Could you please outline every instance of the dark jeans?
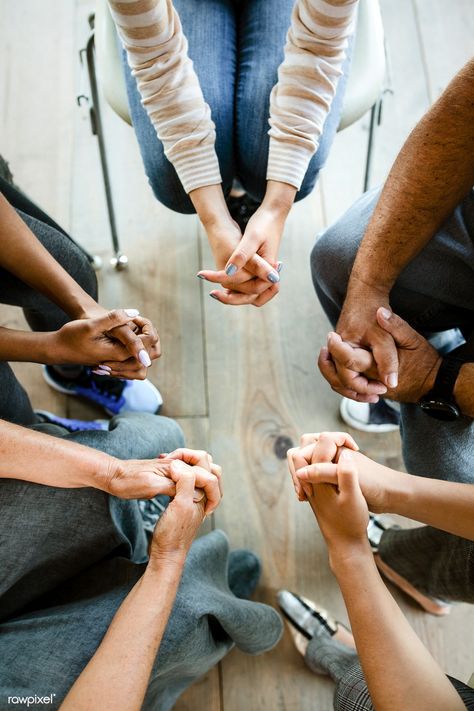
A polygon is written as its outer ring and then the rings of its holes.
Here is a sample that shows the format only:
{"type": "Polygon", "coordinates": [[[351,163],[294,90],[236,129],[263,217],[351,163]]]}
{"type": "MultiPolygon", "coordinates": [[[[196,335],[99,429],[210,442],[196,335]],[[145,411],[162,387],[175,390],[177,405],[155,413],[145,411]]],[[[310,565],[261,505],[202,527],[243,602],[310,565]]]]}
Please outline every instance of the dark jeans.
{"type": "MultiPolygon", "coordinates": [[[[390,294],[390,302],[394,311],[425,336],[458,327],[466,338],[472,337],[474,326],[474,192],[470,193],[446,221],[425,247],[401,273],[390,294]]],[[[453,422],[442,422],[429,417],[415,404],[401,404],[401,431],[405,464],[410,473],[448,480],[472,482],[474,478],[474,420],[464,416],[453,422]]],[[[358,248],[379,196],[379,190],[372,190],[363,195],[347,212],[318,239],[310,256],[313,280],[318,297],[331,325],[335,326],[344,302],[350,273],[358,248]]]]}
{"type": "MultiPolygon", "coordinates": [[[[205,98],[211,109],[212,118],[216,126],[216,150],[219,161],[225,195],[229,193],[234,178],[238,178],[246,191],[256,200],[261,201],[265,193],[269,140],[269,95],[277,80],[277,70],[284,57],[284,46],[294,0],[174,0],[174,5],[180,17],[189,45],[189,52],[205,98]]],[[[147,176],[157,199],[172,210],[182,213],[194,213],[194,207],[184,191],[174,168],[164,155],[163,147],[147,114],[141,103],[135,82],[124,55],[124,64],[131,114],[147,176]]],[[[325,125],[318,150],[311,160],[304,180],[296,199],[302,199],[313,190],[319,172],[326,160],[339,123],[350,60],[350,48],[340,83],[325,125]]]]}
{"type": "MultiPolygon", "coordinates": [[[[42,244],[79,285],[96,300],[97,298],[97,282],[95,274],[85,254],[76,244],[58,225],[16,188],[0,178],[0,190],[42,244]]],[[[18,306],[22,308],[28,323],[33,331],[55,331],[71,319],[57,305],[10,273],[0,268],[0,303],[18,306]]],[[[0,418],[17,424],[28,425],[36,421],[28,396],[7,362],[0,362],[0,418]]]]}

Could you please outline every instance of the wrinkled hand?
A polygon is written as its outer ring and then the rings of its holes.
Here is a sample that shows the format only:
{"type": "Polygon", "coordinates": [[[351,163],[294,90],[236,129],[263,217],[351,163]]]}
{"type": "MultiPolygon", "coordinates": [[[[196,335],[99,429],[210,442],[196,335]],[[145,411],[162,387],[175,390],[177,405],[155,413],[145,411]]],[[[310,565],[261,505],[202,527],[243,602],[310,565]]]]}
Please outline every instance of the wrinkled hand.
{"type": "Polygon", "coordinates": [[[182,462],[174,461],[173,466],[176,477],[176,492],[174,497],[155,528],[151,544],[149,565],[162,561],[184,563],[184,560],[205,515],[206,498],[204,492],[196,489],[197,483],[195,475],[195,468],[190,467],[182,462]]]}
{"type": "Polygon", "coordinates": [[[213,297],[227,305],[240,305],[249,304],[259,307],[266,303],[279,292],[279,271],[282,265],[276,261],[283,225],[276,220],[272,220],[270,213],[261,206],[250,219],[243,237],[237,224],[229,219],[227,224],[207,227],[209,241],[215,257],[217,270],[201,270],[197,276],[210,282],[221,284],[224,290],[215,290],[211,293],[213,297]]]}
{"type": "Polygon", "coordinates": [[[94,366],[97,373],[132,379],[145,379],[148,365],[161,355],[159,337],[152,323],[147,319],[140,317],[137,310],[120,310],[106,311],[99,307],[96,316],[86,317],[69,322],[62,327],[53,335],[52,348],[52,358],[54,363],[67,364],[67,363],[94,366]]]}
{"type": "MultiPolygon", "coordinates": [[[[97,483],[98,487],[117,497],[125,499],[152,498],[160,493],[174,498],[176,491],[175,485],[182,474],[192,472],[196,487],[204,492],[206,498],[205,507],[206,516],[210,514],[218,507],[222,496],[221,491],[221,468],[211,463],[210,470],[197,464],[188,464],[181,460],[166,456],[148,460],[111,460],[110,465],[107,470],[98,474],[97,483]]],[[[201,461],[201,453],[190,450],[182,450],[188,453],[187,458],[190,462],[201,461]]]]}
{"type": "Polygon", "coordinates": [[[309,501],[317,520],[330,552],[336,550],[349,554],[355,547],[370,551],[367,539],[367,527],[369,519],[368,507],[359,485],[358,472],[349,450],[343,450],[335,467],[335,483],[313,484],[314,494],[310,497],[309,501]]]}
{"type": "Polygon", "coordinates": [[[315,463],[324,462],[328,463],[336,461],[338,455],[344,446],[357,452],[359,447],[349,434],[342,432],[325,432],[321,433],[308,433],[301,436],[300,443],[300,447],[289,449],[287,453],[287,460],[289,469],[297,496],[300,501],[305,501],[313,495],[313,489],[309,479],[308,482],[303,481],[298,477],[297,472],[311,464],[315,463]]]}
{"type": "MultiPolygon", "coordinates": [[[[402,402],[416,402],[432,387],[441,359],[436,350],[406,322],[388,309],[380,308],[376,314],[377,322],[380,328],[390,335],[397,347],[399,363],[399,372],[397,388],[388,388],[385,397],[402,402]]],[[[335,334],[330,338],[327,357],[324,353],[320,356],[320,368],[333,389],[350,398],[352,390],[340,385],[340,379],[336,371],[335,362],[343,363],[349,371],[362,373],[369,384],[377,377],[377,370],[371,354],[363,349],[354,347],[344,342],[335,334]]]]}
{"type": "MultiPolygon", "coordinates": [[[[398,358],[396,344],[390,334],[380,326],[376,316],[377,310],[381,307],[389,308],[389,300],[388,293],[381,291],[362,282],[353,276],[350,281],[346,298],[336,329],[337,334],[346,342],[353,346],[364,348],[372,353],[377,369],[376,378],[381,384],[391,388],[396,387],[398,374],[398,358]]],[[[360,395],[367,396],[375,392],[366,392],[363,388],[355,390],[360,395]]],[[[343,365],[335,361],[336,371],[339,375],[339,368],[345,369],[343,365]]],[[[345,377],[340,377],[343,384],[345,377]]]]}

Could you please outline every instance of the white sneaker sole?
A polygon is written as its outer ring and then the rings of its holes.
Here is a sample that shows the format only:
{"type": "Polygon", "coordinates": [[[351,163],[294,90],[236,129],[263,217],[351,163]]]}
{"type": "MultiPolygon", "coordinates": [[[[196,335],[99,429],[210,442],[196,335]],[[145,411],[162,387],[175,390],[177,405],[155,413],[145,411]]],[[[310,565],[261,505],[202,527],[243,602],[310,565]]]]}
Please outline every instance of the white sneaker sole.
{"type": "Polygon", "coordinates": [[[376,433],[385,433],[399,430],[399,426],[393,423],[379,424],[369,424],[353,417],[350,412],[350,407],[358,404],[346,398],[342,398],[339,410],[340,416],[344,423],[357,430],[365,432],[376,433]]]}

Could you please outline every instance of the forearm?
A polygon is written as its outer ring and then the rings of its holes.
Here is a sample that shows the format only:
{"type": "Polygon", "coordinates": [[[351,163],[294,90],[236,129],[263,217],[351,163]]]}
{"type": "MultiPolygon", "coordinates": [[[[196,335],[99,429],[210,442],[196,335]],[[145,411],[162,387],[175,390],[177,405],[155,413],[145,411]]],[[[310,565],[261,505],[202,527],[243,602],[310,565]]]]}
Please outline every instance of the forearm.
{"type": "Polygon", "coordinates": [[[212,185],[198,188],[190,192],[189,196],[199,217],[199,218],[205,229],[225,223],[232,220],[225,199],[221,185],[212,185]]]}
{"type": "Polygon", "coordinates": [[[3,196],[0,194],[0,265],[6,270],[47,297],[65,311],[71,318],[79,318],[96,306],[96,302],[76,283],[43,246],[3,196]]]}
{"type": "Polygon", "coordinates": [[[101,711],[108,708],[118,711],[140,711],[145,696],[150,675],[174,601],[181,576],[183,563],[163,562],[148,568],[121,605],[98,649],[69,692],[61,706],[61,711],[101,711]]]}
{"type": "Polygon", "coordinates": [[[461,367],[454,390],[454,395],[462,413],[468,417],[474,418],[474,363],[466,363],[461,367]]]}
{"type": "Polygon", "coordinates": [[[54,333],[48,332],[43,332],[39,333],[35,332],[23,331],[0,327],[0,362],[31,362],[45,364],[50,364],[52,355],[52,342],[54,337],[54,333]]]}
{"type": "Polygon", "coordinates": [[[350,286],[357,286],[357,281],[388,292],[403,269],[420,251],[434,235],[444,221],[469,192],[474,183],[474,166],[471,157],[474,140],[474,126],[471,120],[474,100],[474,63],[472,60],[453,80],[445,92],[411,133],[395,162],[387,180],[358,252],[352,272],[350,286]]]}
{"type": "Polygon", "coordinates": [[[16,479],[54,487],[69,488],[95,487],[105,491],[117,463],[113,457],[85,446],[0,420],[0,478],[16,479]]]}
{"type": "Polygon", "coordinates": [[[361,664],[374,707],[381,711],[417,711],[424,708],[436,711],[463,709],[464,705],[443,672],[414,632],[382,581],[376,567],[370,549],[367,545],[358,551],[330,549],[331,566],[340,586],[348,612],[352,630],[361,664]]]}

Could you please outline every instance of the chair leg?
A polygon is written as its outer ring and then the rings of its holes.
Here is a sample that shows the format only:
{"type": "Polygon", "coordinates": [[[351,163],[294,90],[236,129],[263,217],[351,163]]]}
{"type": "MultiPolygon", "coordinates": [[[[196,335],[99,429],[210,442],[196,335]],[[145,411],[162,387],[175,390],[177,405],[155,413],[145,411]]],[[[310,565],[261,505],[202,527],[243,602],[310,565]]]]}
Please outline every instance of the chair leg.
{"type": "Polygon", "coordinates": [[[372,157],[374,138],[376,123],[379,123],[378,116],[380,116],[380,108],[381,102],[378,101],[372,106],[370,114],[369,133],[368,140],[366,161],[364,179],[363,188],[363,192],[367,191],[369,187],[372,161],[372,157]]]}
{"type": "Polygon", "coordinates": [[[122,270],[126,268],[128,264],[128,257],[120,251],[120,247],[116,224],[115,211],[113,201],[103,125],[101,113],[100,101],[97,82],[97,78],[95,60],[95,50],[94,31],[92,31],[89,37],[86,48],[86,56],[91,95],[92,102],[90,110],[92,130],[98,139],[100,157],[108,214],[114,254],[111,263],[117,270],[122,270]]]}

